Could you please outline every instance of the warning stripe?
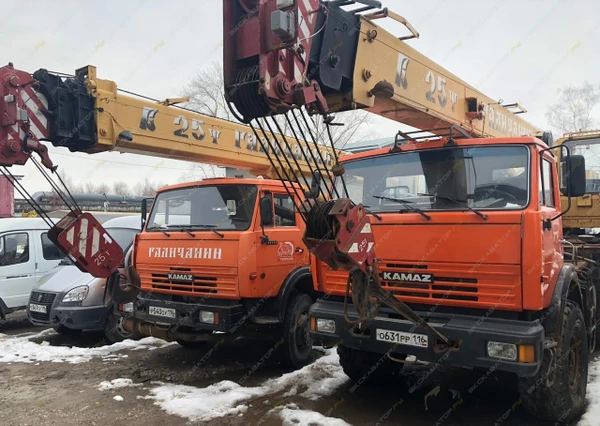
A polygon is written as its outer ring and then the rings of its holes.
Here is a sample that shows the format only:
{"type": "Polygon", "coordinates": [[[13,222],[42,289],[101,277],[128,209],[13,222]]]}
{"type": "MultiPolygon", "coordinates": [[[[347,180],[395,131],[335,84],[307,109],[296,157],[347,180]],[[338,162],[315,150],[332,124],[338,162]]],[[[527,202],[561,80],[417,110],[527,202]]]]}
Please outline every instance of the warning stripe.
{"type": "Polygon", "coordinates": [[[80,220],[81,225],[80,226],[80,231],[78,235],[79,245],[79,250],[80,254],[86,257],[87,244],[88,226],[88,222],[90,222],[86,219],[84,218],[80,220]]]}
{"type": "Polygon", "coordinates": [[[92,245],[91,250],[91,256],[93,256],[99,251],[100,239],[100,232],[94,227],[92,227],[93,237],[92,245]]]}
{"type": "Polygon", "coordinates": [[[33,98],[25,91],[21,91],[21,98],[24,104],[24,108],[28,111],[29,115],[35,117],[41,130],[48,129],[48,121],[46,117],[42,112],[48,109],[43,105],[40,108],[39,103],[39,99],[33,98]]]}
{"type": "Polygon", "coordinates": [[[7,128],[7,130],[8,134],[15,140],[21,140],[19,136],[19,128],[17,124],[14,125],[7,128]]]}
{"type": "Polygon", "coordinates": [[[73,244],[74,239],[74,235],[75,229],[74,231],[74,226],[67,231],[66,238],[68,243],[69,242],[72,246],[73,244]]]}
{"type": "MultiPolygon", "coordinates": [[[[27,112],[30,123],[30,131],[39,139],[44,139],[48,137],[48,121],[38,106],[38,103],[24,91],[20,91],[20,96],[23,103],[23,107],[27,112]]],[[[42,104],[42,109],[46,109],[45,108],[42,104]]]]}
{"type": "Polygon", "coordinates": [[[44,96],[34,91],[34,89],[30,86],[25,86],[23,90],[23,91],[27,93],[28,98],[32,100],[34,102],[38,109],[47,110],[47,101],[44,96]]]}

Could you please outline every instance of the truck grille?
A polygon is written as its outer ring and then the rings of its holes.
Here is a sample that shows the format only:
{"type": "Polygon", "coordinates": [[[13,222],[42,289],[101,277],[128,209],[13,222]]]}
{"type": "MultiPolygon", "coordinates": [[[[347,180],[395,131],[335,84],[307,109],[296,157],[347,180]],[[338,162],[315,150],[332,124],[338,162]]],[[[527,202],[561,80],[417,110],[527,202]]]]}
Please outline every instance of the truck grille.
{"type": "Polygon", "coordinates": [[[30,303],[47,306],[47,313],[34,312],[30,311],[29,313],[32,319],[39,321],[49,322],[49,317],[52,305],[56,296],[56,293],[51,293],[39,292],[33,291],[30,296],[30,303]]]}
{"type": "Polygon", "coordinates": [[[151,266],[139,265],[138,270],[144,291],[168,294],[198,296],[211,295],[214,297],[230,298],[239,296],[237,285],[237,267],[175,267],[151,265],[151,266]],[[172,279],[167,278],[169,273],[184,274],[190,274],[194,277],[193,281],[188,281],[172,279]]]}
{"type": "MultiPolygon", "coordinates": [[[[516,309],[521,308],[521,284],[520,269],[518,265],[505,265],[430,263],[426,265],[413,265],[381,262],[378,266],[382,287],[395,295],[404,302],[420,304],[433,304],[479,308],[516,309]],[[431,283],[423,282],[415,282],[410,279],[410,274],[430,274],[434,277],[431,283]],[[395,279],[383,279],[391,276],[395,279]],[[403,280],[398,278],[408,278],[403,280]]],[[[330,270],[324,264],[321,275],[325,277],[325,289],[339,295],[344,295],[347,278],[347,272],[330,270]]]]}

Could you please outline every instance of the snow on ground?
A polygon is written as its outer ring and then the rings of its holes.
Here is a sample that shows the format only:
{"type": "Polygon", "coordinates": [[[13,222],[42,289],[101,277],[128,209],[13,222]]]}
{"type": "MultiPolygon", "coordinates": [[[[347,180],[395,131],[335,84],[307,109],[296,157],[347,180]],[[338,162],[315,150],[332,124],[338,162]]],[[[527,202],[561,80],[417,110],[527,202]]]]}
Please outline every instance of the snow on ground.
{"type": "Polygon", "coordinates": [[[594,360],[589,365],[588,372],[587,401],[588,405],[586,411],[577,425],[578,426],[597,426],[600,415],[600,360],[594,360]]]}
{"type": "Polygon", "coordinates": [[[51,328],[36,334],[20,337],[8,336],[4,335],[0,336],[0,363],[16,362],[31,363],[36,361],[47,362],[65,362],[73,364],[86,362],[95,357],[109,358],[113,360],[128,357],[124,354],[113,354],[123,350],[152,350],[170,344],[160,339],[149,337],[137,341],[129,340],[105,346],[88,348],[83,347],[51,346],[47,340],[37,343],[30,339],[42,339],[50,337],[56,334],[51,328]]]}
{"type": "Polygon", "coordinates": [[[127,387],[134,387],[141,386],[141,384],[135,384],[131,379],[123,378],[119,378],[109,381],[105,381],[101,382],[98,388],[101,391],[117,389],[127,387]]]}
{"type": "Polygon", "coordinates": [[[120,402],[124,400],[124,398],[122,396],[118,395],[117,395],[112,398],[116,401],[119,401],[120,402]]]}
{"type": "Polygon", "coordinates": [[[181,385],[165,385],[152,389],[151,393],[157,404],[166,412],[193,420],[207,421],[231,414],[244,413],[248,407],[240,403],[255,397],[262,396],[262,388],[245,388],[232,381],[222,381],[204,388],[199,388],[181,385]]]}
{"type": "Polygon", "coordinates": [[[268,413],[276,414],[282,419],[282,426],[351,426],[350,424],[339,418],[328,417],[320,413],[313,411],[300,409],[294,404],[289,404],[284,407],[273,409],[268,413]]]}
{"type": "Polygon", "coordinates": [[[185,417],[193,421],[198,420],[206,421],[231,414],[243,413],[248,408],[244,403],[252,399],[288,390],[288,394],[298,394],[303,397],[314,400],[331,394],[340,386],[348,380],[339,364],[339,359],[335,349],[325,350],[325,355],[314,362],[300,369],[266,381],[261,385],[253,387],[245,387],[231,381],[221,381],[204,388],[198,388],[189,386],[168,384],[159,386],[150,390],[151,396],[161,408],[169,413],[185,417]]]}

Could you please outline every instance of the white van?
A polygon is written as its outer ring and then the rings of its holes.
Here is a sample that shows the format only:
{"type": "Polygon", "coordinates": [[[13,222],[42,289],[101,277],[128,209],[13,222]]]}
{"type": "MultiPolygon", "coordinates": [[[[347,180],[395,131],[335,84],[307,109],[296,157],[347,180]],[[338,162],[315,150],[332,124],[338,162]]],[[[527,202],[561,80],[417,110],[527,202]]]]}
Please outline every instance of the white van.
{"type": "Polygon", "coordinates": [[[49,227],[42,218],[2,218],[0,222],[0,325],[4,322],[6,314],[26,307],[31,291],[40,278],[56,266],[64,258],[64,254],[50,241],[47,235],[49,227]]]}

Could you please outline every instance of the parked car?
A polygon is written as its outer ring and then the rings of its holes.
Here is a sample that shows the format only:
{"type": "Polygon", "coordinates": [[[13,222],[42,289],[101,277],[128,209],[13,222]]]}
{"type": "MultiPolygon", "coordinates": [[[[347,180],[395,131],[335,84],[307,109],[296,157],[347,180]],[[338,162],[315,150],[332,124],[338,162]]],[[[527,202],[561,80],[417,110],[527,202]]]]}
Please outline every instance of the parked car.
{"type": "Polygon", "coordinates": [[[5,320],[7,314],[19,310],[25,309],[32,289],[38,281],[64,258],[64,254],[49,239],[47,235],[49,228],[48,224],[41,218],[2,218],[0,222],[0,326],[5,320]]]}
{"type": "MultiPolygon", "coordinates": [[[[31,293],[27,309],[28,318],[32,324],[51,326],[60,334],[74,334],[86,330],[96,330],[103,331],[107,340],[112,343],[132,337],[122,327],[123,318],[114,314],[110,295],[105,293],[106,279],[96,278],[79,270],[67,256],[59,264],[56,268],[42,278],[31,293]]],[[[125,216],[106,221],[103,226],[126,252],[131,247],[135,234],[141,230],[140,216],[125,216]]]]}

